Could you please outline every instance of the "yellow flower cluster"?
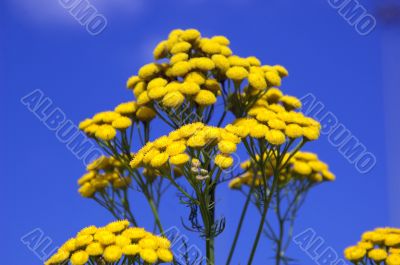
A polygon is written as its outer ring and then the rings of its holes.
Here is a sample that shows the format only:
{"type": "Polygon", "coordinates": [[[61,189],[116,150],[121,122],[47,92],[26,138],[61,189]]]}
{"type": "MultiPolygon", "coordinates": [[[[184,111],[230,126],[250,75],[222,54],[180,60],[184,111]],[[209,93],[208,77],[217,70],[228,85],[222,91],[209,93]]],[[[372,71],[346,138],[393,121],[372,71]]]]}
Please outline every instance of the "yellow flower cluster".
{"type": "Polygon", "coordinates": [[[288,75],[287,69],[279,65],[273,66],[265,65],[261,67],[261,62],[254,56],[243,58],[233,54],[229,46],[230,42],[225,36],[215,36],[211,38],[202,37],[200,32],[194,29],[181,30],[177,29],[170,32],[168,39],[160,42],[154,50],[154,57],[157,61],[164,58],[164,62],[146,64],[139,70],[137,75],[130,77],[127,82],[127,87],[133,90],[139,106],[149,106],[154,101],[167,108],[176,108],[182,105],[185,100],[193,102],[198,106],[208,106],[214,104],[221,93],[220,82],[227,79],[237,82],[248,80],[248,92],[262,91],[272,86],[280,86],[281,78],[288,75]]]}
{"type": "Polygon", "coordinates": [[[344,252],[345,258],[347,259],[355,264],[367,264],[367,260],[369,264],[377,264],[396,265],[400,265],[400,229],[396,228],[391,228],[387,227],[385,228],[378,228],[372,231],[368,231],[363,234],[361,240],[357,245],[346,248],[344,252]]]}
{"type": "Polygon", "coordinates": [[[285,143],[287,139],[296,139],[302,137],[309,141],[318,139],[320,134],[320,123],[309,117],[304,116],[301,112],[296,112],[295,110],[301,107],[301,101],[292,96],[284,95],[279,89],[271,87],[263,97],[258,100],[248,113],[248,117],[244,118],[240,118],[235,121],[234,125],[241,128],[243,132],[254,138],[264,138],[272,145],[281,145],[285,143]]]}
{"type": "Polygon", "coordinates": [[[69,261],[72,265],[95,264],[115,264],[124,258],[135,259],[141,259],[147,264],[156,264],[173,261],[173,255],[170,249],[171,243],[167,238],[154,235],[143,228],[135,227],[129,227],[130,223],[126,220],[120,220],[108,224],[103,227],[90,226],[83,229],[77,233],[76,237],[67,240],[50,259],[45,262],[45,265],[65,264],[69,261]]]}
{"type": "Polygon", "coordinates": [[[124,176],[124,170],[120,162],[113,157],[108,157],[102,156],[97,159],[87,166],[87,171],[78,181],[79,188],[78,192],[84,197],[90,197],[94,196],[96,192],[101,191],[109,187],[115,189],[123,189],[129,186],[131,182],[131,178],[124,176]]]}
{"type": "Polygon", "coordinates": [[[205,125],[202,123],[198,122],[183,126],[177,130],[173,131],[167,136],[163,136],[152,142],[149,142],[135,154],[133,159],[130,164],[134,168],[142,167],[156,169],[161,171],[165,168],[168,169],[171,165],[179,167],[187,163],[192,157],[192,160],[199,158],[193,157],[189,149],[202,149],[211,150],[215,147],[219,148],[214,160],[215,165],[223,169],[231,167],[233,163],[232,153],[236,152],[237,144],[241,142],[241,138],[237,135],[224,128],[213,127],[205,125]]]}
{"type": "Polygon", "coordinates": [[[115,107],[114,111],[108,111],[100,112],[96,114],[91,118],[86,119],[79,124],[79,129],[83,131],[88,135],[105,141],[109,141],[115,138],[118,130],[123,131],[132,126],[132,122],[138,121],[149,121],[153,119],[156,114],[154,110],[146,106],[138,106],[136,102],[133,101],[122,103],[116,107],[115,107]]]}
{"type": "MultiPolygon", "coordinates": [[[[297,153],[293,155],[287,163],[286,162],[289,158],[291,154],[290,153],[286,153],[284,158],[282,164],[286,164],[284,169],[282,169],[279,178],[280,181],[284,183],[292,179],[301,181],[306,180],[312,183],[317,183],[325,181],[335,181],[335,175],[329,171],[329,168],[327,164],[319,160],[315,153],[298,151],[297,153]]],[[[252,186],[253,180],[255,186],[260,186],[263,182],[260,176],[261,172],[258,173],[255,180],[254,179],[254,169],[258,169],[253,160],[247,160],[241,164],[241,168],[245,170],[244,174],[231,180],[228,186],[233,189],[240,189],[244,185],[252,186]]],[[[267,175],[272,176],[273,174],[273,168],[276,164],[275,156],[270,156],[271,163],[267,163],[265,171],[267,175]]],[[[259,157],[255,158],[259,160],[259,157]]]]}

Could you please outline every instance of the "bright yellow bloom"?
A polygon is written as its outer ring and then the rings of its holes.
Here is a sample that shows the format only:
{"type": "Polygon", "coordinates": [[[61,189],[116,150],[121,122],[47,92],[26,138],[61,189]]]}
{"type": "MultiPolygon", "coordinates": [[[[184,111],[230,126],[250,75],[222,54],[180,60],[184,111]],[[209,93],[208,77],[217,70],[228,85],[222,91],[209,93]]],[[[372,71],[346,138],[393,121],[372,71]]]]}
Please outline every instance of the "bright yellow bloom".
{"type": "Polygon", "coordinates": [[[176,165],[180,165],[184,164],[189,161],[189,156],[187,154],[183,153],[182,154],[178,154],[173,156],[171,156],[170,160],[169,160],[171,164],[176,165]]]}
{"type": "Polygon", "coordinates": [[[261,90],[266,88],[267,86],[266,80],[265,80],[264,76],[257,73],[250,73],[248,77],[248,78],[250,85],[256,89],[261,90]]]}
{"type": "Polygon", "coordinates": [[[172,262],[173,260],[173,255],[171,251],[169,249],[159,248],[157,251],[157,253],[158,259],[162,261],[163,262],[172,262]]]}
{"type": "Polygon", "coordinates": [[[138,76],[142,79],[148,79],[150,78],[160,71],[159,66],[154,63],[149,63],[151,64],[147,64],[141,67],[138,73],[138,76]]]}
{"type": "Polygon", "coordinates": [[[70,259],[72,265],[83,265],[88,261],[89,257],[88,253],[87,253],[84,251],[80,250],[72,254],[71,258],[70,259]]]}
{"type": "Polygon", "coordinates": [[[363,248],[357,246],[353,246],[346,249],[345,248],[344,254],[345,258],[349,260],[350,261],[358,261],[362,259],[366,254],[366,250],[363,248]]]}
{"type": "Polygon", "coordinates": [[[158,258],[156,251],[152,249],[141,249],[140,252],[140,257],[146,262],[152,264],[157,262],[158,258]]]}
{"type": "Polygon", "coordinates": [[[186,95],[192,95],[196,94],[200,91],[200,87],[197,83],[193,82],[183,82],[179,89],[180,91],[180,92],[186,95]]]}
{"type": "Polygon", "coordinates": [[[378,249],[373,249],[368,252],[368,257],[372,259],[376,262],[380,262],[385,260],[387,257],[388,256],[386,251],[382,249],[376,248],[378,249]]]}
{"type": "Polygon", "coordinates": [[[85,250],[90,256],[98,256],[103,254],[104,250],[103,245],[97,242],[95,242],[88,245],[85,250]]]}
{"type": "Polygon", "coordinates": [[[233,158],[229,156],[221,154],[219,154],[215,157],[214,161],[216,165],[223,169],[224,169],[228,168],[232,166],[234,161],[233,162],[233,158]]]}
{"type": "Polygon", "coordinates": [[[161,167],[162,166],[168,161],[169,157],[170,156],[166,153],[164,152],[155,156],[151,161],[151,166],[155,168],[161,167]]]}
{"type": "Polygon", "coordinates": [[[194,98],[195,102],[202,106],[208,106],[213,104],[217,101],[216,97],[213,93],[208,90],[200,90],[195,96],[194,98]]]}
{"type": "Polygon", "coordinates": [[[122,117],[118,118],[112,122],[112,126],[117,129],[122,130],[124,130],[128,128],[132,125],[132,122],[130,118],[125,117],[122,117]]]}
{"type": "Polygon", "coordinates": [[[146,106],[142,106],[140,107],[139,107],[136,113],[137,118],[142,121],[149,121],[153,119],[156,115],[156,112],[151,108],[146,106]]]}
{"type": "Polygon", "coordinates": [[[386,260],[386,264],[389,265],[400,265],[400,255],[398,254],[392,254],[388,256],[386,260]]]}
{"type": "Polygon", "coordinates": [[[122,248],[122,253],[125,255],[131,256],[135,256],[137,254],[141,251],[141,247],[139,245],[135,244],[129,244],[131,245],[127,245],[122,248]]]}
{"type": "Polygon", "coordinates": [[[180,92],[176,91],[172,92],[170,92],[165,95],[162,100],[163,106],[171,108],[176,108],[180,106],[184,102],[185,98],[180,92]]]}
{"type": "Polygon", "coordinates": [[[248,71],[243,67],[238,66],[234,66],[234,67],[229,68],[226,73],[227,77],[231,79],[236,81],[240,81],[244,79],[248,76],[248,71]]]}
{"type": "Polygon", "coordinates": [[[230,154],[236,152],[237,148],[235,143],[230,142],[230,141],[223,140],[218,143],[218,147],[221,152],[226,154],[230,154]]]}
{"type": "Polygon", "coordinates": [[[119,246],[113,245],[106,247],[103,254],[103,258],[108,262],[117,262],[122,256],[122,250],[119,246]]]}
{"type": "Polygon", "coordinates": [[[265,134],[265,138],[270,144],[275,145],[280,145],[284,143],[286,139],[284,134],[281,131],[277,130],[270,130],[265,134]]]}
{"type": "Polygon", "coordinates": [[[281,84],[281,79],[279,75],[274,71],[269,71],[265,73],[265,77],[268,82],[270,86],[280,86],[281,84]]]}
{"type": "Polygon", "coordinates": [[[137,108],[137,106],[136,102],[132,101],[131,102],[127,102],[119,104],[117,107],[115,107],[114,111],[122,115],[130,115],[136,112],[137,108]]]}

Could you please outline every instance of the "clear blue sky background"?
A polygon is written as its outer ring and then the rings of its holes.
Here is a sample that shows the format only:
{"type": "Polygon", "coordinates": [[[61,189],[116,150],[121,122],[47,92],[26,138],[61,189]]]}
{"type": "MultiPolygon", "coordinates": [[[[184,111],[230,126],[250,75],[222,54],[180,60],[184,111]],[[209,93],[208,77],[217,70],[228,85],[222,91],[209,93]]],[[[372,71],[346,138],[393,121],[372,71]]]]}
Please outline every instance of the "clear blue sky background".
{"type": "MultiPolygon", "coordinates": [[[[383,27],[378,18],[378,27],[369,36],[361,36],[324,0],[299,1],[291,0],[202,0],[174,1],[132,0],[90,0],[108,20],[108,26],[100,36],[92,36],[55,0],[7,0],[0,3],[1,21],[0,43],[1,141],[2,186],[0,194],[1,212],[1,263],[13,265],[40,264],[40,260],[20,242],[21,236],[38,227],[58,245],[82,228],[90,224],[103,225],[113,218],[93,202],[78,196],[76,181],[84,171],[83,164],[20,102],[20,98],[35,89],[40,89],[74,121],[78,122],[98,111],[111,108],[120,102],[131,100],[134,96],[125,89],[125,82],[141,65],[150,61],[152,48],[159,40],[164,39],[171,29],[195,27],[208,36],[222,34],[230,38],[234,52],[243,56],[257,55],[265,64],[283,64],[290,70],[290,77],[284,81],[283,91],[300,97],[312,91],[377,158],[377,165],[370,173],[362,175],[323,137],[318,141],[307,146],[308,150],[316,151],[338,177],[336,182],[320,186],[311,192],[298,220],[295,233],[311,227],[331,246],[341,254],[344,247],[357,241],[362,231],[378,226],[399,225],[389,218],[388,193],[387,155],[396,156],[386,152],[385,130],[391,130],[392,126],[385,126],[384,85],[382,71],[382,41],[383,27]]],[[[236,225],[242,198],[236,193],[222,188],[218,197],[220,210],[227,218],[227,230],[218,240],[217,264],[221,264],[226,254],[226,247],[232,237],[232,227],[236,225]]],[[[246,220],[247,232],[242,235],[235,260],[245,261],[254,235],[254,228],[258,221],[258,214],[252,210],[246,220]]],[[[172,191],[170,198],[161,205],[161,214],[167,225],[180,224],[179,217],[187,214],[184,207],[174,203],[172,191]]],[[[255,264],[268,264],[269,245],[263,242],[259,249],[255,264]]],[[[300,260],[299,264],[313,264],[307,255],[293,246],[289,252],[300,260]]],[[[150,229],[148,208],[139,207],[133,210],[139,213],[142,223],[150,229]]],[[[376,6],[372,1],[361,0],[367,11],[374,12],[376,6]]],[[[165,131],[167,127],[157,122],[153,127],[165,131]]]]}

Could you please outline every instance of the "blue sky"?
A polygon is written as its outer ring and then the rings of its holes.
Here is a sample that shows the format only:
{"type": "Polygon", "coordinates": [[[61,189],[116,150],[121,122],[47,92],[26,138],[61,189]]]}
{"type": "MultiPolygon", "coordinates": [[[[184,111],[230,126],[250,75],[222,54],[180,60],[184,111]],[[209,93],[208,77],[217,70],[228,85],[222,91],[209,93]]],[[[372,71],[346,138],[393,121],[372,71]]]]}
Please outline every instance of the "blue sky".
{"type": "MultiPolygon", "coordinates": [[[[94,0],[90,1],[107,20],[107,26],[101,34],[92,37],[56,0],[7,0],[1,2],[0,80],[2,127],[1,155],[3,188],[0,194],[2,235],[8,240],[2,240],[2,263],[7,264],[40,264],[40,260],[20,242],[21,236],[38,227],[58,245],[81,228],[91,224],[102,225],[111,220],[111,216],[93,202],[79,197],[75,180],[84,172],[84,165],[20,102],[21,97],[36,89],[41,89],[67,116],[76,123],[98,111],[108,109],[123,101],[131,100],[134,96],[124,88],[126,79],[137,71],[141,65],[152,60],[151,55],[152,47],[174,28],[197,28],[206,36],[222,34],[230,38],[235,53],[244,56],[256,55],[263,63],[284,65],[291,71],[282,88],[285,92],[300,97],[312,92],[376,157],[378,162],[370,173],[361,174],[328,141],[326,135],[305,148],[317,152],[322,160],[328,162],[337,179],[334,183],[324,184],[312,191],[298,219],[295,233],[310,227],[341,255],[344,247],[357,241],[362,231],[379,226],[400,225],[394,201],[399,187],[395,179],[398,141],[394,132],[398,132],[398,80],[398,60],[393,60],[399,39],[398,30],[385,28],[377,17],[377,28],[368,36],[361,36],[325,1],[263,0],[194,0],[182,1],[94,0]]],[[[236,225],[239,213],[237,205],[243,203],[240,195],[222,188],[219,197],[221,213],[228,217],[226,231],[218,240],[217,264],[222,263],[226,254],[223,250],[232,238],[232,226],[236,225]]],[[[246,221],[248,231],[242,235],[236,260],[244,261],[254,236],[253,228],[258,221],[257,212],[251,211],[246,221]]],[[[183,207],[174,203],[172,191],[170,197],[161,207],[161,215],[168,225],[180,224],[179,217],[188,214],[183,207]]],[[[254,264],[267,264],[269,245],[262,243],[254,264]]],[[[293,245],[289,253],[298,258],[301,264],[313,264],[308,256],[293,245]]],[[[359,1],[372,14],[377,6],[371,1],[359,1]]],[[[149,222],[147,209],[138,206],[144,223],[149,222]]],[[[156,122],[152,128],[166,131],[165,125],[156,122]]]]}

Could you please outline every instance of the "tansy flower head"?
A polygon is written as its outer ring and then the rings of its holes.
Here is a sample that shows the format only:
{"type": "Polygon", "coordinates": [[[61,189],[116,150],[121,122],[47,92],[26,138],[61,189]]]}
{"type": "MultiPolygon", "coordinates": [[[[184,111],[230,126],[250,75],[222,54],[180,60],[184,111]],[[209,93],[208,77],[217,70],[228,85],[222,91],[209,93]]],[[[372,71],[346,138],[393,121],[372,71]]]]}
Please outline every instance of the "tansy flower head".
{"type": "Polygon", "coordinates": [[[156,264],[158,260],[162,262],[171,262],[173,259],[173,255],[170,249],[171,245],[168,239],[149,233],[142,228],[134,227],[129,227],[129,222],[125,220],[120,220],[108,224],[104,227],[97,228],[94,225],[83,229],[78,233],[76,238],[69,239],[59,250],[44,263],[47,265],[56,265],[69,262],[74,265],[84,265],[92,258],[96,261],[99,257],[109,263],[117,263],[129,257],[131,259],[140,259],[141,263],[146,262],[146,264],[156,264]],[[76,241],[82,241],[78,247],[71,247],[76,241]],[[90,241],[86,240],[82,240],[83,237],[92,239],[90,241]],[[88,234],[95,232],[93,236],[88,234]]]}

